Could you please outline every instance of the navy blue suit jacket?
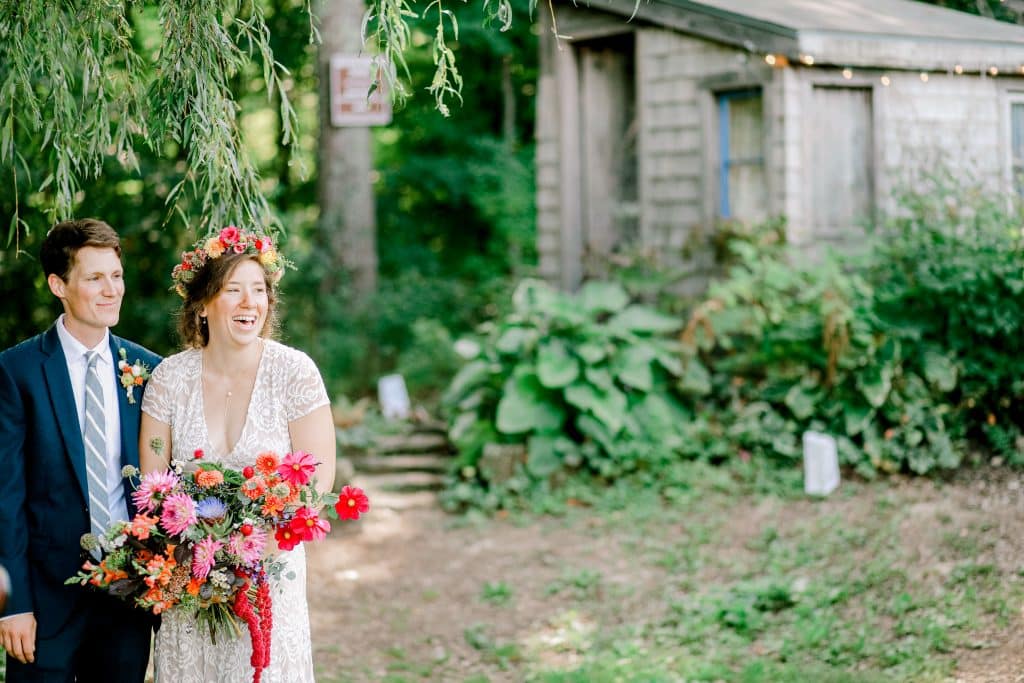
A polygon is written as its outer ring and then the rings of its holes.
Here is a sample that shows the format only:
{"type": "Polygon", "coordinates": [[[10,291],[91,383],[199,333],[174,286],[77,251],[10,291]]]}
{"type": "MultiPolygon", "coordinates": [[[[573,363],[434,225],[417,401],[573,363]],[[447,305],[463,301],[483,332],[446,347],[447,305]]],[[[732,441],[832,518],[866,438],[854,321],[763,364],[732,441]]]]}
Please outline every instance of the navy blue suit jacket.
{"type": "MultiPolygon", "coordinates": [[[[80,569],[83,557],[79,538],[90,530],[84,448],[76,406],[65,359],[55,325],[47,331],[0,353],[0,562],[9,572],[12,588],[4,614],[34,612],[37,622],[37,636],[43,638],[53,637],[66,624],[85,588],[64,585],[64,581],[80,569]]],[[[139,465],[138,440],[143,386],[134,389],[135,402],[130,404],[125,391],[118,382],[122,465],[139,465]]],[[[116,365],[121,348],[125,349],[128,362],[142,361],[152,370],[162,359],[143,347],[110,334],[110,345],[116,365]]],[[[134,513],[130,484],[126,479],[125,493],[130,515],[134,513]]]]}

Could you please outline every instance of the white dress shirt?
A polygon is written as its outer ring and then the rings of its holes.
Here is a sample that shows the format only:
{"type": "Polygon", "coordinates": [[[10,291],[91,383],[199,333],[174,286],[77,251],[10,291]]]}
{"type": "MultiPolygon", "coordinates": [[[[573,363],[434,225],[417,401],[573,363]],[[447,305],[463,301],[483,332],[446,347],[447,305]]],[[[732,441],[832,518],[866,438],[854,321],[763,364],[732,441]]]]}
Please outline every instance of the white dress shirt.
{"type": "Polygon", "coordinates": [[[96,368],[103,387],[107,473],[108,509],[111,515],[111,521],[128,520],[128,513],[121,471],[121,436],[118,393],[121,389],[111,348],[108,331],[98,345],[89,349],[71,335],[64,326],[63,313],[57,322],[57,330],[66,360],[77,412],[80,431],[85,419],[85,391],[87,367],[86,352],[99,351],[96,368]]]}

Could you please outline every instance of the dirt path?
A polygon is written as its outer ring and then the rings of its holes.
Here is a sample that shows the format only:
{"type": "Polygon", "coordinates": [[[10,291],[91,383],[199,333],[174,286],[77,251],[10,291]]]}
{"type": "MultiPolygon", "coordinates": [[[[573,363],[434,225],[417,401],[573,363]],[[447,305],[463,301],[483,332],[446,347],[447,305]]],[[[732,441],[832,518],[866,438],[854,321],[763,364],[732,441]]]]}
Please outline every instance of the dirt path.
{"type": "MultiPolygon", "coordinates": [[[[532,518],[520,524],[501,520],[476,523],[431,508],[402,511],[376,509],[362,521],[337,528],[327,541],[309,547],[310,598],[319,681],[437,680],[464,681],[476,674],[490,681],[523,680],[523,661],[542,662],[551,667],[571,667],[580,654],[574,643],[601,629],[630,621],[654,607],[649,604],[665,574],[661,569],[633,562],[616,536],[603,517],[579,515],[570,520],[532,518]],[[598,591],[584,616],[573,609],[586,591],[598,591]],[[501,593],[514,597],[502,606],[501,593]]],[[[1018,475],[1004,474],[939,487],[928,481],[912,480],[894,486],[894,496],[908,504],[900,506],[902,536],[917,549],[922,576],[946,570],[933,554],[928,539],[935,536],[935,515],[952,516],[952,525],[963,530],[984,530],[983,560],[1016,571],[1024,566],[1024,496],[1018,475]]],[[[977,639],[976,648],[958,652],[958,683],[1024,682],[1024,621],[1018,610],[1005,627],[992,628],[977,639]]],[[[877,501],[873,495],[816,505],[819,514],[839,510],[848,519],[871,512],[877,501]]],[[[773,514],[807,515],[811,509],[803,502],[773,505],[773,514]]]]}

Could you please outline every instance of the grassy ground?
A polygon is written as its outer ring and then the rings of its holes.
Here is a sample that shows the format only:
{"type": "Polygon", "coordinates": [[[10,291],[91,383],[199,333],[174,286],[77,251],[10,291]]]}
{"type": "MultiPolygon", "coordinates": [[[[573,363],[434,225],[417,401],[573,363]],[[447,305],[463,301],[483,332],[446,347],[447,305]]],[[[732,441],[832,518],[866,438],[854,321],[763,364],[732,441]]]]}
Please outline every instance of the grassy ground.
{"type": "Polygon", "coordinates": [[[572,508],[561,518],[519,518],[475,523],[434,512],[368,518],[360,532],[336,536],[311,553],[311,572],[326,584],[311,587],[320,681],[541,681],[545,682],[658,681],[999,681],[999,666],[1012,673],[1024,666],[1021,651],[1000,647],[1019,623],[1024,586],[1020,573],[1020,493],[1015,475],[986,473],[951,482],[898,479],[875,483],[847,483],[827,501],[808,501],[799,492],[798,476],[763,478],[750,473],[692,466],[688,486],[674,488],[669,499],[627,488],[610,492],[593,506],[572,508]],[[330,576],[348,576],[330,588],[330,576]]]}
{"type": "Polygon", "coordinates": [[[338,527],[326,541],[309,547],[309,596],[319,683],[412,681],[588,683],[686,681],[864,683],[878,681],[1014,681],[1024,667],[1020,608],[1024,601],[1024,494],[1018,474],[994,469],[962,475],[953,481],[894,479],[871,483],[846,483],[826,501],[810,501],[799,492],[799,473],[760,473],[692,465],[674,479],[682,483],[660,497],[642,489],[618,488],[586,505],[569,506],[562,516],[455,517],[434,509],[399,512],[376,508],[360,522],[338,527]]]}

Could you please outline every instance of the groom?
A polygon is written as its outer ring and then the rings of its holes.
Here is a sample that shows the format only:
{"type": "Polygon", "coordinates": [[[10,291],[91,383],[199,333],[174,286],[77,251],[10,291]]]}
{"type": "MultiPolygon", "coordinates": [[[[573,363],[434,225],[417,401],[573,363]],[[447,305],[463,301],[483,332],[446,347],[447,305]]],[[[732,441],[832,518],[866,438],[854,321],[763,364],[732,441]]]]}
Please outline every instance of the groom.
{"type": "Polygon", "coordinates": [[[110,334],[109,329],[117,323],[124,289],[119,236],[102,221],[89,219],[62,222],[53,227],[43,241],[40,258],[50,291],[60,300],[64,312],[47,331],[0,353],[0,563],[9,573],[11,589],[6,607],[0,615],[0,645],[7,653],[7,682],[143,682],[148,662],[152,617],[120,600],[90,588],[63,585],[90,557],[80,546],[80,537],[135,513],[128,484],[121,476],[122,465],[138,465],[138,438],[142,386],[125,389],[119,382],[118,362],[124,350],[129,363],[143,362],[152,370],[161,359],[144,348],[110,334]]]}

